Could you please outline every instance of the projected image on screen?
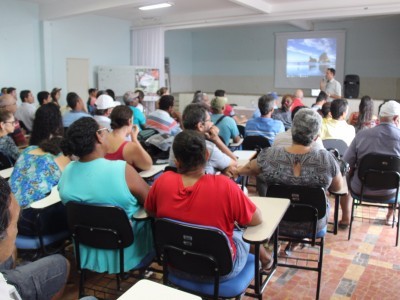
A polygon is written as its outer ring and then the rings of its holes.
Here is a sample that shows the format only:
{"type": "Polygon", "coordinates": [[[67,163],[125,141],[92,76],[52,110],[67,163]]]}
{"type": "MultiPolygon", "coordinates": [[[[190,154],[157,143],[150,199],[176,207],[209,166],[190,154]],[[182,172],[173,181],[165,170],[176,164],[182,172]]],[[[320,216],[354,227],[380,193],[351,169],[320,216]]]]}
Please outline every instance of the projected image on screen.
{"type": "Polygon", "coordinates": [[[328,31],[309,31],[287,32],[279,32],[275,34],[275,88],[294,88],[292,89],[304,88],[317,89],[327,68],[332,68],[336,69],[335,79],[343,83],[344,65],[344,56],[346,31],[342,30],[330,30],[328,31]]]}
{"type": "Polygon", "coordinates": [[[317,38],[315,39],[288,39],[287,42],[286,75],[288,78],[293,77],[299,77],[322,76],[325,74],[325,70],[330,67],[336,68],[336,38],[317,38]]]}

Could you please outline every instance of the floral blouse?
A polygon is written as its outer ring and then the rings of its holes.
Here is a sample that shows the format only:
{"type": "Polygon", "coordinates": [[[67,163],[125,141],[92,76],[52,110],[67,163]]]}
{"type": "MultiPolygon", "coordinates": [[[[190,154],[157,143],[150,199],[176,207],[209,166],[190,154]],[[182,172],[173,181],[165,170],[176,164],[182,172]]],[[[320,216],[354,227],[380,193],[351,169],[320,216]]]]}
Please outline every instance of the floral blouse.
{"type": "Polygon", "coordinates": [[[58,166],[54,161],[57,156],[47,153],[40,155],[30,154],[30,152],[38,148],[38,146],[30,146],[23,151],[15,164],[13,172],[9,180],[12,192],[13,192],[22,209],[23,208],[27,207],[32,203],[45,197],[51,190],[53,186],[57,185],[61,175],[61,171],[58,166]]]}

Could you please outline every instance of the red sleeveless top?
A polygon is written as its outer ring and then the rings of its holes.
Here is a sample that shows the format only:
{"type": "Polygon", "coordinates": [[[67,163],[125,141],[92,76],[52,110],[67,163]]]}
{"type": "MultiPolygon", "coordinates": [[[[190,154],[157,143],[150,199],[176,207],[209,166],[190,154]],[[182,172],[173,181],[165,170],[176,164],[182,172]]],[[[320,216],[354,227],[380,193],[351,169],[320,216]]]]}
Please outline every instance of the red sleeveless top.
{"type": "Polygon", "coordinates": [[[112,153],[107,153],[105,156],[106,159],[111,160],[124,160],[123,155],[123,150],[125,146],[128,142],[129,141],[124,141],[116,151],[112,153]]]}

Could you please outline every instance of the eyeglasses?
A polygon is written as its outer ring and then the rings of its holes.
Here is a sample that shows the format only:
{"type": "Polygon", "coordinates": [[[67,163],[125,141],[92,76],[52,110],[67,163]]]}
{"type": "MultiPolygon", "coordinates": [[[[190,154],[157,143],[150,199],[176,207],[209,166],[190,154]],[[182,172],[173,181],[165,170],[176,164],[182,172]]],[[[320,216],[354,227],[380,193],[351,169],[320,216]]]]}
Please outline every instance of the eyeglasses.
{"type": "Polygon", "coordinates": [[[99,132],[106,131],[108,133],[109,133],[109,129],[107,128],[101,128],[99,129],[95,132],[99,132]]]}
{"type": "Polygon", "coordinates": [[[17,121],[15,120],[13,121],[7,121],[3,123],[9,123],[13,125],[16,125],[17,121]]]}

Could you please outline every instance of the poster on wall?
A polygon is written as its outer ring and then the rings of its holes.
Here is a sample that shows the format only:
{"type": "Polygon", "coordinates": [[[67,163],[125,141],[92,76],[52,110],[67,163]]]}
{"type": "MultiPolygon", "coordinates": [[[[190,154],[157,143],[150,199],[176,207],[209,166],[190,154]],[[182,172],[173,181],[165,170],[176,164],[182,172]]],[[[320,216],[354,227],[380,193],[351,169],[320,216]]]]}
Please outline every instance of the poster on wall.
{"type": "Polygon", "coordinates": [[[159,69],[154,68],[140,67],[135,67],[135,87],[141,89],[145,94],[146,95],[156,95],[156,93],[159,88],[159,69]]]}

